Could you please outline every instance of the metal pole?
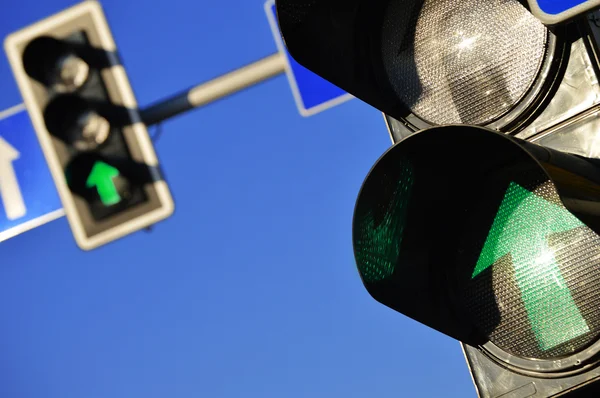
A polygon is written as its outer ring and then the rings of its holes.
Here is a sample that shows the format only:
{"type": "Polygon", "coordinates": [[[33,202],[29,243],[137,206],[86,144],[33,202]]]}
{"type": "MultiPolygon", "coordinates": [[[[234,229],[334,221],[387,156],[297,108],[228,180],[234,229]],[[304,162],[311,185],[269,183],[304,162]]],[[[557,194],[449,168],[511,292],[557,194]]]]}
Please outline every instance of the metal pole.
{"type": "Polygon", "coordinates": [[[193,88],[150,106],[145,109],[141,110],[141,117],[144,123],[148,126],[156,124],[186,111],[206,105],[285,72],[285,56],[279,52],[258,61],[199,85],[193,88]]]}

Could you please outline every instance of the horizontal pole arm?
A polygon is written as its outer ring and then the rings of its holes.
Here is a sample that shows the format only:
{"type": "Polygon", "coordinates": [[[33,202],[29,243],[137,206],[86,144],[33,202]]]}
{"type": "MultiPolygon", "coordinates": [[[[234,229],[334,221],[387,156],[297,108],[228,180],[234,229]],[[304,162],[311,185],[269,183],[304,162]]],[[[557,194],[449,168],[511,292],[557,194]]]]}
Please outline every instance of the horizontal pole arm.
{"type": "Polygon", "coordinates": [[[154,125],[192,109],[204,106],[271,78],[279,75],[285,72],[286,61],[284,54],[276,53],[260,60],[199,85],[189,90],[153,104],[141,111],[141,118],[147,126],[154,125]]]}

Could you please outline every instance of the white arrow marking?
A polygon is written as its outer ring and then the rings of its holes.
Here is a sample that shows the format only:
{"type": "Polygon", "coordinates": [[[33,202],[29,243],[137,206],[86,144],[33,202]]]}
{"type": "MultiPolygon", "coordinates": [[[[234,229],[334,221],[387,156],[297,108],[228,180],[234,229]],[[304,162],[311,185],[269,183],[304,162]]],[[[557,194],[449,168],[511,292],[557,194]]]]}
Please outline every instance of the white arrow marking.
{"type": "Polygon", "coordinates": [[[8,220],[14,220],[24,216],[26,213],[26,208],[13,166],[13,161],[20,157],[20,153],[0,136],[0,196],[2,200],[8,220]]]}

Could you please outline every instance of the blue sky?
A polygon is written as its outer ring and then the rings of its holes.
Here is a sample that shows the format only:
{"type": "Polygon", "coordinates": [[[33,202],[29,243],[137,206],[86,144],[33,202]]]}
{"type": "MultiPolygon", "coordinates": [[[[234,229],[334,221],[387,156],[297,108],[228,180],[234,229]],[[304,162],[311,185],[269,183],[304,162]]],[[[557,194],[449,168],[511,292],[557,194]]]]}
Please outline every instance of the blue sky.
{"type": "MultiPolygon", "coordinates": [[[[390,142],[381,113],[355,99],[311,118],[299,116],[286,78],[282,75],[247,91],[166,122],[156,148],[176,201],[176,214],[149,233],[140,232],[90,253],[78,250],[64,217],[0,244],[0,397],[14,398],[295,397],[475,397],[475,392],[458,343],[375,302],[362,286],[356,270],[351,248],[351,225],[354,202],[363,178],[390,142]]],[[[203,1],[179,0],[149,2],[140,0],[104,0],[103,5],[139,102],[141,106],[276,52],[276,47],[260,0],[203,1]]],[[[1,37],[75,3],[67,0],[18,0],[0,12],[1,37]]],[[[0,59],[0,111],[22,101],[4,54],[0,59]]]]}

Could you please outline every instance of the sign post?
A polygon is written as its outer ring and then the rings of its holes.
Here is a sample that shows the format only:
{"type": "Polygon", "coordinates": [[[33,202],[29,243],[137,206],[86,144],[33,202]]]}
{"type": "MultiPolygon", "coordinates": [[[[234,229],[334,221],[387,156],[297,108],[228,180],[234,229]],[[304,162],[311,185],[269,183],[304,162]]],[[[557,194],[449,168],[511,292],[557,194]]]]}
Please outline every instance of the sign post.
{"type": "Polygon", "coordinates": [[[227,73],[151,105],[145,109],[141,110],[141,118],[147,126],[158,124],[165,120],[186,112],[212,103],[286,72],[296,105],[301,115],[306,117],[311,116],[341,104],[355,97],[302,66],[292,58],[286,49],[279,31],[276,15],[274,0],[268,0],[263,6],[279,51],[252,63],[227,73]]]}

